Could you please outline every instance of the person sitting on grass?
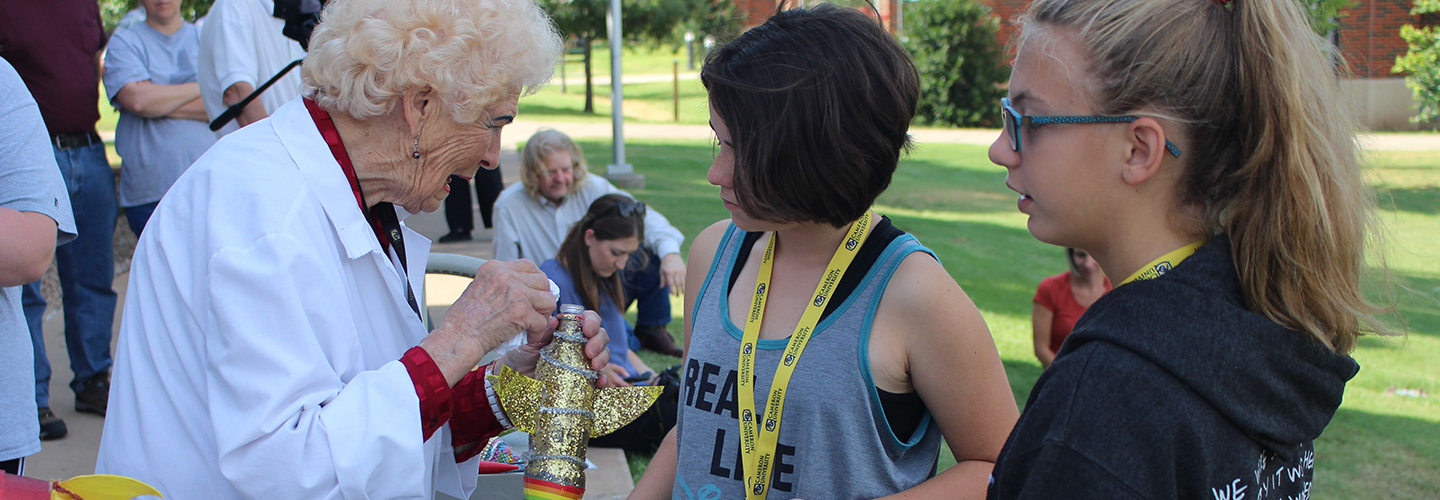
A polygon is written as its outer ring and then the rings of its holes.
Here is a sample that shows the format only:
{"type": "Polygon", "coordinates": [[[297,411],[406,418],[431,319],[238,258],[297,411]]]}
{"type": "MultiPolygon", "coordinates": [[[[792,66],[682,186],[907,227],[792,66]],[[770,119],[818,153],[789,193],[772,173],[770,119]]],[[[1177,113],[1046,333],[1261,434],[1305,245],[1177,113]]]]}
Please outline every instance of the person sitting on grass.
{"type": "MultiPolygon", "coordinates": [[[[499,260],[529,259],[539,262],[555,257],[569,228],[585,214],[589,206],[602,195],[615,194],[633,197],[615,187],[601,176],[589,174],[582,150],[570,137],[556,130],[541,130],[528,139],[521,153],[521,182],[507,187],[494,202],[494,259],[499,260]]],[[[628,300],[637,302],[637,319],[633,333],[638,342],[634,347],[682,358],[684,353],[675,343],[667,327],[672,318],[669,294],[683,294],[686,269],[680,250],[685,236],[657,211],[649,210],[645,218],[647,238],[642,240],[641,250],[635,253],[629,270],[621,275],[628,300]]]]}
{"type": "Polygon", "coordinates": [[[1037,287],[1032,313],[1032,322],[1035,354],[1043,368],[1048,368],[1077,321],[1098,298],[1111,289],[1112,285],[1099,266],[1087,252],[1073,248],[1065,248],[1069,271],[1045,278],[1037,287]]]}
{"type": "Polygon", "coordinates": [[[917,71],[901,45],[877,21],[856,10],[823,4],[780,12],[709,55],[700,75],[711,103],[710,122],[720,145],[707,177],[732,217],[708,227],[693,242],[685,306],[687,350],[677,425],[659,449],[630,498],[870,499],[900,493],[913,497],[983,498],[991,468],[1018,413],[997,349],[978,310],[930,250],[870,208],[891,179],[910,140],[908,132],[920,92],[917,71]],[[936,474],[943,436],[958,464],[936,474]]]}
{"type": "MultiPolygon", "coordinates": [[[[620,276],[639,249],[644,238],[646,205],[620,194],[609,194],[596,199],[582,218],[569,229],[556,257],[541,264],[540,269],[560,287],[560,304],[581,304],[599,314],[602,328],[614,333],[609,342],[610,364],[601,370],[613,386],[647,385],[655,380],[656,373],[630,348],[625,319],[617,304],[627,303],[620,276]]],[[[653,451],[674,425],[678,387],[666,386],[660,399],[638,418],[613,433],[590,440],[590,446],[609,447],[653,451]]]]}

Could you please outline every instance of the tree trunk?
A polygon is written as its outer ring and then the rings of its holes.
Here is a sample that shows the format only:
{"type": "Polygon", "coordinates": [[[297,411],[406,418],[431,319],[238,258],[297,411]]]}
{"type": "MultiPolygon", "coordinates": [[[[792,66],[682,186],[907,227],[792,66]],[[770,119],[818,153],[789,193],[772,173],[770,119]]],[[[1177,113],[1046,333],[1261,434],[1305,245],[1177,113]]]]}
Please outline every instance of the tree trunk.
{"type": "Polygon", "coordinates": [[[591,59],[591,39],[582,37],[581,41],[583,49],[583,54],[585,78],[585,101],[583,113],[590,114],[594,113],[591,59]]]}

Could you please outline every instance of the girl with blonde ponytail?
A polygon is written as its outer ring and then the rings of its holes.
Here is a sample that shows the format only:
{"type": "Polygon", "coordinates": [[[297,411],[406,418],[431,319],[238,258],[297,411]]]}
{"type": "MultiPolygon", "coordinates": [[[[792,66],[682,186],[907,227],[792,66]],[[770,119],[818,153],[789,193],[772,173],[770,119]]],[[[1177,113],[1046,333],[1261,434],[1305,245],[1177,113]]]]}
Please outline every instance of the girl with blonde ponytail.
{"type": "Polygon", "coordinates": [[[1008,168],[1007,185],[1018,193],[1031,233],[1046,243],[1083,249],[1093,255],[1117,286],[1088,310],[1035,388],[995,467],[989,498],[1307,498],[1314,470],[1313,442],[1330,420],[1358,366],[1348,355],[1376,309],[1364,299],[1359,285],[1373,204],[1361,176],[1350,119],[1340,104],[1337,66],[1295,0],[1034,0],[1026,16],[1007,98],[1001,101],[1007,129],[989,150],[992,161],[1008,168]]]}

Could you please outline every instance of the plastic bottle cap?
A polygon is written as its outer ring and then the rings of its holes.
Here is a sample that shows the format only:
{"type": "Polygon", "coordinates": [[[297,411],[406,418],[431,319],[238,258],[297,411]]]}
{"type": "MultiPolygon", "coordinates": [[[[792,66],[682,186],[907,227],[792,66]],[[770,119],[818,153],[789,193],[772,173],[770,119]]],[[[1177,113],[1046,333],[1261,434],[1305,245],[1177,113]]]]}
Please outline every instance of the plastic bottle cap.
{"type": "Polygon", "coordinates": [[[552,280],[547,280],[549,284],[550,291],[555,301],[559,302],[560,296],[560,289],[556,283],[552,280]]]}

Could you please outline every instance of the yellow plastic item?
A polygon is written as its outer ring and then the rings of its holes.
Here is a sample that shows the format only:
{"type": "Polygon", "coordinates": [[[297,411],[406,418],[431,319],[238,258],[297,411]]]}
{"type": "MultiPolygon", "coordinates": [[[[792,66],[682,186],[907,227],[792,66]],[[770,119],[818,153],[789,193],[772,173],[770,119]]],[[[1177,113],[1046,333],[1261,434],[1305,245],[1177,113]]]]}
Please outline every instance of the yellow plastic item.
{"type": "Polygon", "coordinates": [[[71,479],[57,482],[51,492],[51,500],[129,500],[140,495],[151,495],[164,498],[162,494],[146,483],[127,477],[115,475],[96,474],[92,475],[77,476],[71,479]]]}

